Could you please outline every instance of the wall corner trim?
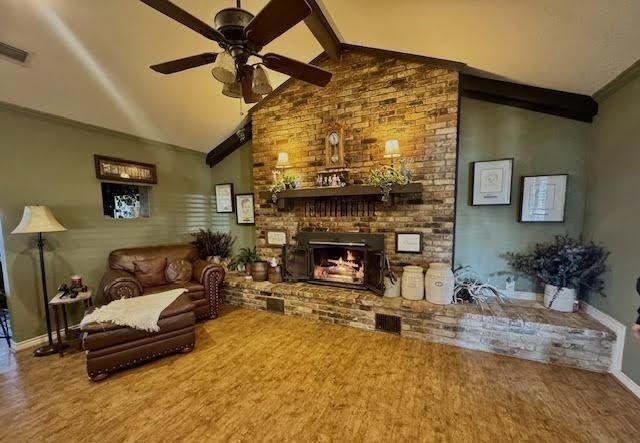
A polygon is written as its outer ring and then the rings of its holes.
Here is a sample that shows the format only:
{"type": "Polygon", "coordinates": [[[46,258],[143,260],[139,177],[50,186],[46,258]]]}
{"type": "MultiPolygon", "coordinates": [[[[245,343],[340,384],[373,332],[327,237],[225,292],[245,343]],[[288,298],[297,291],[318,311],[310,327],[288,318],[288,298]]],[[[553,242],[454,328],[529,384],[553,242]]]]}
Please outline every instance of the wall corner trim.
{"type": "Polygon", "coordinates": [[[612,80],[594,93],[593,98],[599,103],[622,88],[629,82],[640,75],[640,59],[622,72],[612,80]]]}
{"type": "Polygon", "coordinates": [[[600,323],[612,330],[616,333],[616,344],[613,350],[612,363],[610,369],[610,373],[625,387],[638,398],[640,398],[640,386],[622,372],[622,366],[624,347],[626,335],[626,326],[617,320],[586,302],[582,301],[581,306],[582,310],[600,323]]]}

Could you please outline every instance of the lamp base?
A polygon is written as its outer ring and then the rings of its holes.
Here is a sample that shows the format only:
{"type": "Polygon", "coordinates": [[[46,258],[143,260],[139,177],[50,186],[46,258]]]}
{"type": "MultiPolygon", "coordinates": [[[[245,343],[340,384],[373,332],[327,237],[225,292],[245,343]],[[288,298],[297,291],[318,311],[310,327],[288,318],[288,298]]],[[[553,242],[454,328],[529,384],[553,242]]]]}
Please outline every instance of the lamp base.
{"type": "MultiPolygon", "coordinates": [[[[48,356],[59,353],[59,349],[55,346],[45,345],[35,349],[33,352],[34,357],[43,357],[48,356]]],[[[67,344],[63,344],[63,348],[67,348],[68,346],[67,344]]]]}

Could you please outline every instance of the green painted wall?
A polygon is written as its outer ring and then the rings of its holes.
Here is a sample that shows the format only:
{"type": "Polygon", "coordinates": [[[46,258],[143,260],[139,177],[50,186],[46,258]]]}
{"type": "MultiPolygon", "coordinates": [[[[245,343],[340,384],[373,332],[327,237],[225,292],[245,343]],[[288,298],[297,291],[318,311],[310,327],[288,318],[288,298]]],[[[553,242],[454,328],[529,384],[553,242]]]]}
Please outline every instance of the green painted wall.
{"type": "MultiPolygon", "coordinates": [[[[513,107],[465,98],[461,101],[458,177],[456,212],[455,265],[470,265],[493,284],[504,288],[504,277],[494,274],[508,269],[505,262],[500,256],[506,252],[526,249],[538,242],[552,239],[554,235],[565,234],[578,235],[582,233],[586,187],[586,159],[588,155],[590,124],[513,107]],[[552,174],[569,173],[565,223],[518,223],[520,187],[520,177],[526,175],[552,174]],[[472,206],[468,205],[469,181],[469,166],[471,162],[514,157],[512,203],[508,206],[472,206]]],[[[516,281],[516,290],[531,291],[535,289],[531,281],[521,278],[516,281]]]]}
{"type": "MultiPolygon", "coordinates": [[[[252,174],[253,166],[251,141],[249,141],[212,168],[213,185],[224,183],[233,183],[234,187],[234,193],[249,193],[253,192],[253,179],[252,174]]],[[[255,230],[254,226],[239,225],[236,222],[236,213],[231,214],[216,214],[213,229],[223,232],[229,232],[236,237],[236,241],[234,245],[234,253],[243,247],[253,247],[255,244],[255,230]]]]}
{"type": "MultiPolygon", "coordinates": [[[[585,225],[585,235],[604,244],[611,252],[608,262],[611,271],[605,276],[607,297],[592,295],[589,302],[626,325],[629,331],[637,316],[636,311],[640,303],[640,298],[635,290],[635,283],[640,273],[640,205],[638,195],[640,188],[640,125],[640,76],[636,68],[636,74],[618,89],[599,102],[599,112],[593,124],[593,146],[589,162],[589,187],[585,225]]],[[[640,385],[640,346],[628,333],[623,358],[623,372],[640,385]]]]}
{"type": "MultiPolygon", "coordinates": [[[[0,221],[6,251],[10,313],[16,341],[22,341],[44,333],[44,314],[41,301],[37,252],[32,235],[10,235],[20,219],[25,204],[47,204],[69,232],[46,234],[46,265],[50,293],[73,273],[80,273],[89,285],[96,287],[105,268],[108,251],[121,247],[190,241],[189,233],[200,227],[215,227],[217,218],[212,203],[212,173],[205,163],[203,154],[148,141],[0,104],[0,221]],[[100,183],[95,177],[93,154],[101,154],[157,164],[159,182],[152,190],[152,218],[137,220],[112,220],[102,215],[100,183]]],[[[80,313],[73,315],[76,321],[80,313]]]]}

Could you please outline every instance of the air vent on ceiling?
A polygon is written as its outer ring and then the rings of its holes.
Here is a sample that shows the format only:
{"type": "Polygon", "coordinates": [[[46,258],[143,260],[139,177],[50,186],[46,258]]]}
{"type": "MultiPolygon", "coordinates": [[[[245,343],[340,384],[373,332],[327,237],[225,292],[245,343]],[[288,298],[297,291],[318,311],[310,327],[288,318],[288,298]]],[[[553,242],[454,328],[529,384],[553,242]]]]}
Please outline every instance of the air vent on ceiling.
{"type": "Polygon", "coordinates": [[[401,318],[397,316],[375,313],[375,329],[381,331],[399,334],[401,333],[401,318]]]}
{"type": "Polygon", "coordinates": [[[0,42],[0,55],[2,55],[17,61],[21,63],[25,63],[29,55],[28,52],[12,46],[4,43],[0,42]]]}
{"type": "Polygon", "coordinates": [[[277,313],[284,314],[284,300],[282,299],[268,298],[266,300],[266,309],[267,311],[277,313]]]}

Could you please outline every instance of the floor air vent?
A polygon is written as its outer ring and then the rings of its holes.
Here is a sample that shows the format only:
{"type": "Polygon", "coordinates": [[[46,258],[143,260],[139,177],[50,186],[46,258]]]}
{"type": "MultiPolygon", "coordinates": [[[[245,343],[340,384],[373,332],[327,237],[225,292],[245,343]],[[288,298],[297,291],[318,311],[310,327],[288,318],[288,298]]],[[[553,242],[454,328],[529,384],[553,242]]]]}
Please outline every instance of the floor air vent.
{"type": "Polygon", "coordinates": [[[280,299],[271,298],[267,298],[266,303],[266,310],[269,312],[284,314],[284,300],[280,299]]]}
{"type": "Polygon", "coordinates": [[[29,53],[25,51],[7,44],[0,42],[0,55],[2,55],[17,61],[21,63],[25,63],[29,55],[29,53]]]}
{"type": "Polygon", "coordinates": [[[401,330],[401,318],[397,316],[376,313],[375,316],[375,326],[376,330],[393,333],[400,334],[401,330]]]}

